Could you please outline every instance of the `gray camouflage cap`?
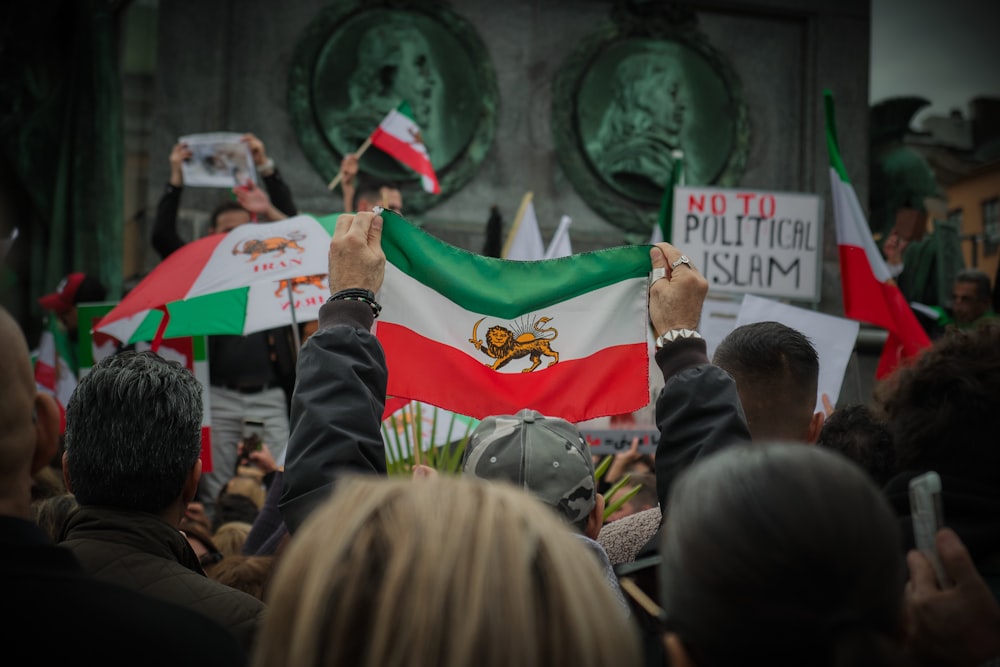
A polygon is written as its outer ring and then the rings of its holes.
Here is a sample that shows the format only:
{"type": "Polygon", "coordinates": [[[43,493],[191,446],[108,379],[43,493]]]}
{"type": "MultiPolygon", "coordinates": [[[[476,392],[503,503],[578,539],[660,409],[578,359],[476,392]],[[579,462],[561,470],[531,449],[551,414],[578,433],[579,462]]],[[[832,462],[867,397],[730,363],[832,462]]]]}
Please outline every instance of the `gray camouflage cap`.
{"type": "Polygon", "coordinates": [[[573,524],[577,524],[588,516],[596,503],[594,468],[589,449],[577,428],[568,421],[558,418],[547,417],[534,410],[524,409],[513,415],[499,415],[484,418],[471,435],[463,458],[463,473],[484,479],[509,481],[529,491],[554,508],[573,524]]]}

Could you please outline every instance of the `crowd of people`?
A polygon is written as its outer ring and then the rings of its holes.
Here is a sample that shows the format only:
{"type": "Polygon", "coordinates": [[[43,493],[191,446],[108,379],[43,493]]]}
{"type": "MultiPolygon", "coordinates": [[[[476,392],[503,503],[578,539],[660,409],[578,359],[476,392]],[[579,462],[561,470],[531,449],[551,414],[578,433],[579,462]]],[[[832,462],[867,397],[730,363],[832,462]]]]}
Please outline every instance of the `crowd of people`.
{"type": "MultiPolygon", "coordinates": [[[[359,181],[356,158],[342,163],[344,196],[359,212],[339,215],[329,250],[329,298],[297,351],[287,330],[211,339],[212,475],[201,471],[203,387],[188,370],[151,352],[123,351],[98,361],[72,392],[61,433],[58,405],[33,382],[27,346],[14,319],[0,310],[0,425],[0,562],[15,616],[11,630],[19,663],[45,664],[78,659],[85,641],[96,659],[110,664],[319,665],[736,665],[942,665],[970,667],[1000,663],[1000,451],[994,445],[992,410],[1000,407],[1000,320],[988,316],[981,285],[964,272],[956,278],[954,311],[929,349],[879,383],[870,404],[814,411],[820,362],[809,338],[777,321],[745,325],[728,334],[710,360],[698,327],[709,284],[681,249],[664,242],[650,246],[649,323],[657,337],[655,360],[665,382],[654,407],[660,438],[653,458],[627,451],[602,480],[577,425],[530,409],[487,417],[471,432],[457,476],[417,466],[412,479],[388,475],[381,427],[389,371],[374,326],[386,261],[381,246],[382,217],[370,207],[403,209],[398,187],[359,181]],[[945,526],[935,541],[950,582],[939,582],[927,557],[915,547],[908,482],[927,470],[941,476],[945,526]],[[643,495],[606,522],[604,492],[626,474],[642,482],[643,495]],[[240,430],[247,415],[267,423],[263,447],[249,447],[240,430]],[[52,612],[68,607],[74,615],[55,627],[52,612]]],[[[292,195],[257,137],[246,136],[265,188],[244,187],[210,216],[209,233],[296,214],[292,195]]],[[[176,230],[186,147],[179,143],[170,154],[171,178],[157,210],[153,245],[164,258],[185,243],[176,230]]]]}

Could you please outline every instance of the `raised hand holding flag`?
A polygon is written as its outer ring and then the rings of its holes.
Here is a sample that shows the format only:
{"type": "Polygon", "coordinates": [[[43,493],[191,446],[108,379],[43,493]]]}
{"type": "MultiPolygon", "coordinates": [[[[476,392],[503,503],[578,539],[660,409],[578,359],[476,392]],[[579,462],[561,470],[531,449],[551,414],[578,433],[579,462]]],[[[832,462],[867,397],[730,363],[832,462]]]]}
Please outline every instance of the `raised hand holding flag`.
{"type": "MultiPolygon", "coordinates": [[[[389,112],[355,154],[358,159],[372,144],[420,174],[423,189],[428,193],[440,194],[440,185],[430,160],[428,151],[424,143],[421,131],[414,118],[409,103],[404,100],[394,109],[389,112]]],[[[328,184],[328,189],[333,190],[343,177],[339,174],[328,184]]]]}

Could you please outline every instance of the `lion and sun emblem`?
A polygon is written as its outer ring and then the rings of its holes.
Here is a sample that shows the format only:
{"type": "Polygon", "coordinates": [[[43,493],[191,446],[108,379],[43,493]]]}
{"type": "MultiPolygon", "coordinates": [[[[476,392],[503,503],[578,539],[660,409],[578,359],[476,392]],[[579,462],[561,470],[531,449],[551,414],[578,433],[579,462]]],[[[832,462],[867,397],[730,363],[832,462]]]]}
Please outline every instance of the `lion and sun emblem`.
{"type": "Polygon", "coordinates": [[[543,316],[534,321],[527,319],[512,323],[510,328],[500,325],[490,326],[485,335],[485,344],[477,335],[479,325],[487,318],[483,317],[473,325],[472,336],[468,341],[477,349],[495,360],[490,366],[492,370],[497,371],[513,360],[528,357],[532,365],[521,370],[522,373],[532,372],[540,365],[543,356],[551,359],[546,367],[552,367],[559,362],[559,353],[551,348],[551,342],[557,338],[559,332],[553,327],[544,327],[552,318],[543,316]]]}

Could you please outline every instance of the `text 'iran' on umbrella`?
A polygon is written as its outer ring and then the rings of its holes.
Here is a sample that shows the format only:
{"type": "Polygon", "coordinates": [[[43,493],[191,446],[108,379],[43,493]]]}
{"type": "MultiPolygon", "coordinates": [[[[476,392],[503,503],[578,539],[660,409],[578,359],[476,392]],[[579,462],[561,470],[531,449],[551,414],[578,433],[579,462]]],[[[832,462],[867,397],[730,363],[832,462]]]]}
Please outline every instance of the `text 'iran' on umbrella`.
{"type": "Polygon", "coordinates": [[[167,257],[132,289],[113,310],[95,324],[94,331],[108,334],[125,343],[198,335],[242,335],[318,319],[318,310],[329,294],[327,282],[328,254],[331,233],[312,216],[301,215],[272,223],[244,224],[225,234],[215,234],[187,244],[167,257]]]}

